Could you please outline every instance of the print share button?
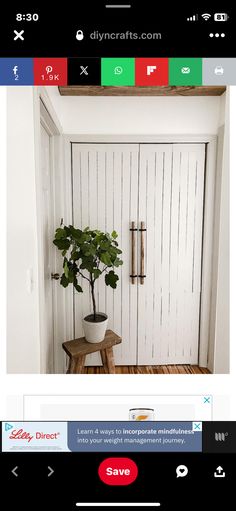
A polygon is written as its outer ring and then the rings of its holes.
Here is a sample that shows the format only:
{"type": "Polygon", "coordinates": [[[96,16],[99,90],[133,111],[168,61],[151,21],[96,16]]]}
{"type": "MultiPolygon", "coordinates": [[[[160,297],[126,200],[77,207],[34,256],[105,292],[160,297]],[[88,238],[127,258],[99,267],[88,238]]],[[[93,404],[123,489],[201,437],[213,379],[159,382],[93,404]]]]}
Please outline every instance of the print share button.
{"type": "Polygon", "coordinates": [[[98,470],[98,474],[102,482],[108,485],[115,486],[129,485],[135,481],[138,475],[138,468],[135,462],[129,458],[124,457],[116,458],[108,458],[102,461],[100,465],[98,470]]]}

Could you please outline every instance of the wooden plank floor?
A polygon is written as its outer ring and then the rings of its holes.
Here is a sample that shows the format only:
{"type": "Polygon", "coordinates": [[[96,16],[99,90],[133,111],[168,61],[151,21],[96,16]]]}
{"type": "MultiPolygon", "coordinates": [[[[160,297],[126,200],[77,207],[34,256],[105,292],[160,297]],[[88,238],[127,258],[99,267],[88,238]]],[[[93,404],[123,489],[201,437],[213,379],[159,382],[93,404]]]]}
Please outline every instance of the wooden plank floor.
{"type": "MultiPolygon", "coordinates": [[[[203,368],[196,365],[163,365],[161,366],[116,366],[116,374],[211,374],[207,368],[203,368]]],[[[84,374],[104,374],[103,367],[97,366],[93,366],[89,367],[84,367],[84,374]]]]}

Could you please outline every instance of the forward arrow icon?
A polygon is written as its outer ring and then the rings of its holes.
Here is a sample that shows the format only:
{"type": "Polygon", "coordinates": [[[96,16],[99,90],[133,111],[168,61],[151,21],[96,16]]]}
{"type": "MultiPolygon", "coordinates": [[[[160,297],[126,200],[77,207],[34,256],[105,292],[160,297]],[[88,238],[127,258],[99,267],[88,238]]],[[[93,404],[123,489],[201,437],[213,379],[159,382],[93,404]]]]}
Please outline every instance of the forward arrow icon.
{"type": "Polygon", "coordinates": [[[54,470],[49,466],[48,465],[48,469],[49,473],[48,471],[48,477],[51,477],[54,472],[54,470]]]}

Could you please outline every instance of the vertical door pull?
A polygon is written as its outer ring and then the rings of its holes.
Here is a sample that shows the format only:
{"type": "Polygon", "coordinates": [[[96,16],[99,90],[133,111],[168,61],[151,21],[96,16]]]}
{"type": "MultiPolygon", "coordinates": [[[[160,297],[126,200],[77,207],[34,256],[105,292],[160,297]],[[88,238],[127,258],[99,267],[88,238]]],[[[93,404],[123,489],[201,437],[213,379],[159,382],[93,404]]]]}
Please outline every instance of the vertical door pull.
{"type": "Polygon", "coordinates": [[[141,251],[140,270],[140,274],[139,276],[140,280],[140,284],[143,285],[144,283],[144,278],[146,277],[145,272],[145,258],[144,239],[144,233],[146,230],[145,226],[145,222],[142,221],[141,223],[141,227],[139,230],[141,233],[141,251]]]}
{"type": "Polygon", "coordinates": [[[135,232],[137,232],[137,228],[135,226],[135,222],[133,222],[132,221],[130,230],[131,232],[131,275],[130,273],[131,283],[134,284],[135,282],[136,277],[137,279],[136,262],[136,247],[135,232]]]}

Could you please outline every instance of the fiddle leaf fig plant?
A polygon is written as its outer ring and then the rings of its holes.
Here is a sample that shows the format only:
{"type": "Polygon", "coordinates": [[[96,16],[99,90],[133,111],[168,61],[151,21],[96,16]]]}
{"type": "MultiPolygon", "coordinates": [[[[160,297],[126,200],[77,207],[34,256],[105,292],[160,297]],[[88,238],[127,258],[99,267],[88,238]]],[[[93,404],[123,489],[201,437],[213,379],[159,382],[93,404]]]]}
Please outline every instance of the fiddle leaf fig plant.
{"type": "Polygon", "coordinates": [[[65,288],[72,284],[77,292],[84,292],[78,281],[79,276],[88,281],[90,287],[92,300],[94,321],[96,321],[96,313],[95,286],[96,280],[104,274],[105,278],[105,284],[111,288],[116,289],[119,278],[115,271],[123,262],[120,257],[123,251],[119,249],[117,240],[118,236],[115,230],[111,234],[95,230],[90,230],[88,226],[83,230],[78,229],[71,225],[67,226],[62,226],[56,229],[55,236],[53,243],[61,252],[63,259],[63,274],[61,275],[60,284],[65,288]]]}

